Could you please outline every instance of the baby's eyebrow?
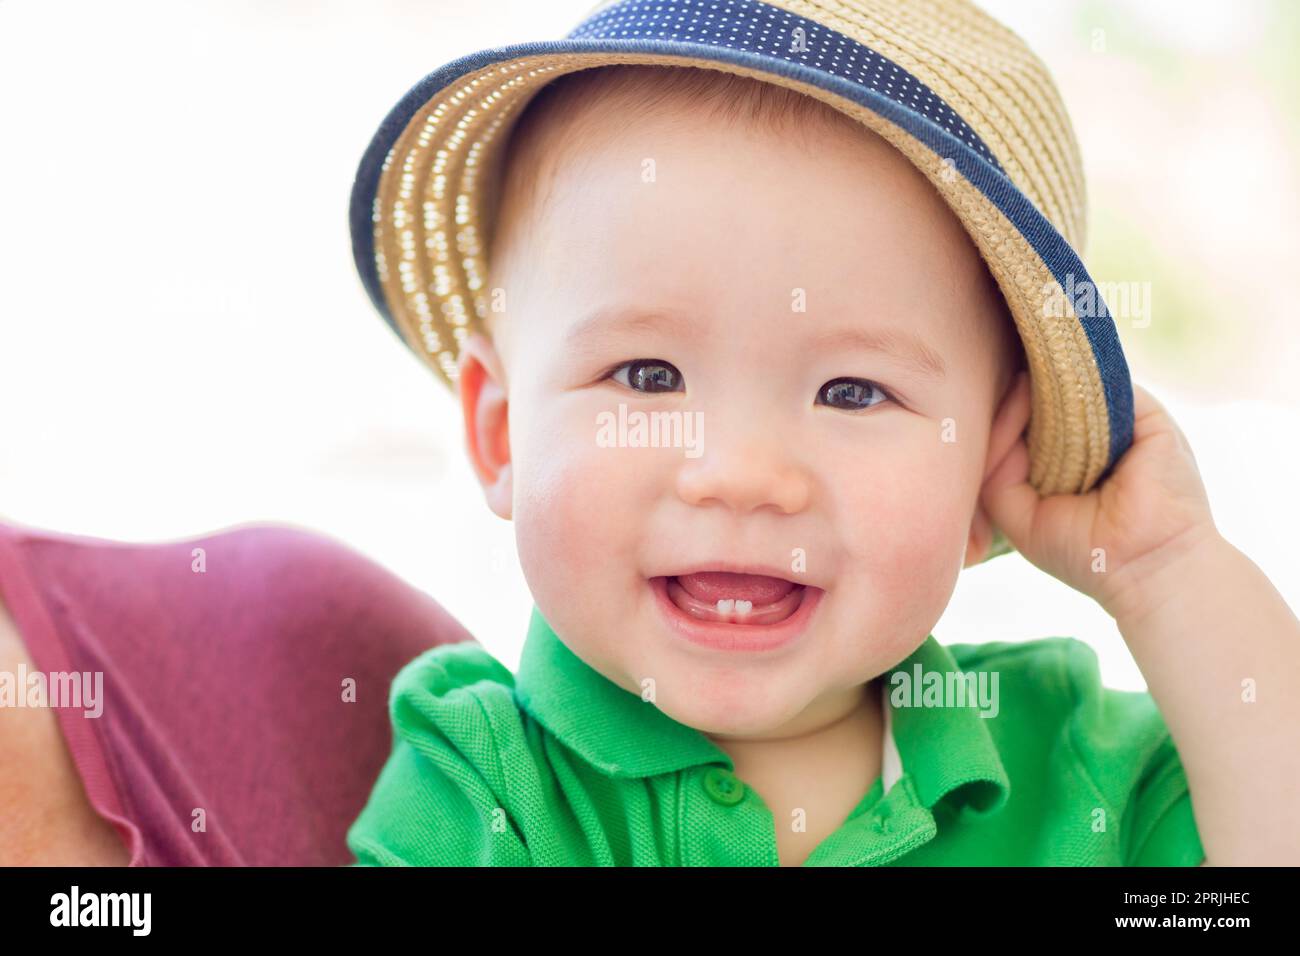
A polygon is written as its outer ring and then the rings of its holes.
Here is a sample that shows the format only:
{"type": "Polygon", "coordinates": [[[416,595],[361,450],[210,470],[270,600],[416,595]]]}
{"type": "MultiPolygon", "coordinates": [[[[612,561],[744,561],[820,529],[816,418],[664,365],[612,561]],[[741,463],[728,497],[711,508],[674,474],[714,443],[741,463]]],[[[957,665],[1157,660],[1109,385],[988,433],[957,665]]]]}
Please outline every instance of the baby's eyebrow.
{"type": "MultiPolygon", "coordinates": [[[[867,329],[855,326],[822,329],[808,334],[803,347],[812,352],[870,351],[890,355],[908,364],[921,374],[941,380],[947,377],[947,367],[941,355],[917,335],[902,328],[867,329]]],[[[632,307],[596,310],[575,324],[565,336],[565,351],[581,352],[588,349],[595,351],[600,339],[630,332],[655,330],[685,338],[697,333],[694,323],[684,315],[672,311],[632,307]]]]}
{"type": "Polygon", "coordinates": [[[901,328],[870,329],[853,326],[848,327],[824,329],[811,334],[808,348],[815,351],[871,351],[891,355],[910,365],[921,374],[941,380],[946,378],[947,368],[941,355],[917,335],[901,328]]]}
{"type": "Polygon", "coordinates": [[[693,330],[693,324],[686,316],[670,311],[632,307],[625,308],[597,309],[571,327],[565,337],[564,346],[566,351],[595,350],[600,339],[630,332],[657,330],[680,336],[688,336],[693,330]]]}

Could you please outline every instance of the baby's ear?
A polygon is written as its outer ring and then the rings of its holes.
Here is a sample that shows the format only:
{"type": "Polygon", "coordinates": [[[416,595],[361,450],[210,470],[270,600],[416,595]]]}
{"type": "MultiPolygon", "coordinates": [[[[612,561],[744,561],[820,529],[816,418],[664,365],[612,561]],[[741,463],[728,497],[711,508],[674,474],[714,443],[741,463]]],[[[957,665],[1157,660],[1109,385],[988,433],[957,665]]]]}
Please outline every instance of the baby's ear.
{"type": "Polygon", "coordinates": [[[491,339],[476,331],[462,344],[458,364],[459,392],[465,428],[465,446],[472,466],[484,488],[487,502],[494,513],[508,521],[512,516],[512,477],[508,417],[508,394],[503,362],[491,339]]]}
{"type": "Polygon", "coordinates": [[[992,543],[993,531],[993,526],[982,504],[977,502],[969,533],[967,547],[962,568],[967,568],[980,563],[984,560],[992,543]]]}
{"type": "Polygon", "coordinates": [[[1024,437],[1030,412],[1030,388],[1028,371],[1022,369],[1015,376],[999,402],[991,427],[985,469],[981,479],[981,493],[977,499],[971,525],[966,554],[963,567],[969,567],[984,560],[993,544],[994,524],[983,503],[983,486],[998,470],[1009,456],[1015,454],[1028,458],[1024,446],[1024,437]]]}

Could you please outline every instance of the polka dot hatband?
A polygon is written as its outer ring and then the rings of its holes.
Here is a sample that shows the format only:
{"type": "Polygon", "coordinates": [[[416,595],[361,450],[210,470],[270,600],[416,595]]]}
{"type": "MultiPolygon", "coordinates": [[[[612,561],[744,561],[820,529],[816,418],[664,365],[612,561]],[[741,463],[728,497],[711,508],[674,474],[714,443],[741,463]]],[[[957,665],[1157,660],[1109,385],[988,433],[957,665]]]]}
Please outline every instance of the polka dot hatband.
{"type": "MultiPolygon", "coordinates": [[[[1029,425],[1030,483],[1042,494],[1087,492],[1104,478],[1133,440],[1133,402],[1130,375],[1113,320],[1079,257],[1086,235],[1086,196],[1079,150],[1067,115],[1047,68],[1018,37],[967,0],[612,0],[599,5],[564,39],[492,48],[455,60],[416,83],[382,121],[363,157],[352,190],[350,216],[354,261],[373,304],[392,329],[448,385],[454,387],[460,345],[487,317],[490,307],[486,258],[493,173],[512,122],[541,87],[567,72],[618,63],[705,67],[778,84],[818,99],[858,120],[899,149],[925,174],[967,230],[1004,295],[1024,345],[1033,399],[1029,425]]],[[[998,531],[989,558],[1012,550],[998,531]]]]}

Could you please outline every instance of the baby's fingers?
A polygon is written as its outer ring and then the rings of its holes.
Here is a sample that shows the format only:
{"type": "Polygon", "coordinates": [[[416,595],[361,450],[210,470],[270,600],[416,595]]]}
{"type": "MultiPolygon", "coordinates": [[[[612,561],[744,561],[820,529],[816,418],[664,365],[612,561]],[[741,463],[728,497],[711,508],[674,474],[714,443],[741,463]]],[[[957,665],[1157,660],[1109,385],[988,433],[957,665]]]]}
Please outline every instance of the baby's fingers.
{"type": "Polygon", "coordinates": [[[1185,435],[1164,406],[1146,389],[1134,382],[1133,387],[1135,424],[1134,435],[1134,443],[1156,432],[1169,431],[1178,443],[1195,465],[1195,454],[1185,435]]]}

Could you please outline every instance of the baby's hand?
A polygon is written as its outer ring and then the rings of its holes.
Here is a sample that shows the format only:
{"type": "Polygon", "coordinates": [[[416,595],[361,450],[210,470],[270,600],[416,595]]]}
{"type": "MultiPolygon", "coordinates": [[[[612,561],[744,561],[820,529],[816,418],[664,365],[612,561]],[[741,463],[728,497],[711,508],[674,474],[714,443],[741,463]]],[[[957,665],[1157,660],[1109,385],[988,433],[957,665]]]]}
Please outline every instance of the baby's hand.
{"type": "Polygon", "coordinates": [[[1028,482],[1029,456],[1023,433],[1029,418],[1030,398],[1028,374],[1022,373],[1008,396],[1007,425],[1021,435],[982,487],[981,500],[991,519],[1032,564],[1098,601],[1106,611],[1117,618],[1121,604],[1129,613],[1145,599],[1141,582],[1168,562],[1218,535],[1195,460],[1187,439],[1160,403],[1134,382],[1135,426],[1133,442],[1104,481],[1087,494],[1060,494],[1041,497],[1028,482]]]}

